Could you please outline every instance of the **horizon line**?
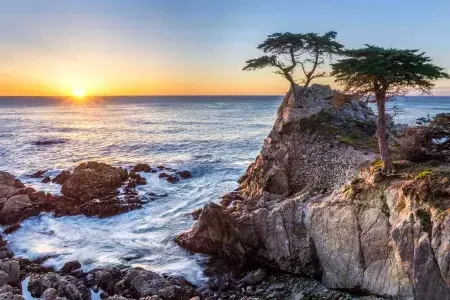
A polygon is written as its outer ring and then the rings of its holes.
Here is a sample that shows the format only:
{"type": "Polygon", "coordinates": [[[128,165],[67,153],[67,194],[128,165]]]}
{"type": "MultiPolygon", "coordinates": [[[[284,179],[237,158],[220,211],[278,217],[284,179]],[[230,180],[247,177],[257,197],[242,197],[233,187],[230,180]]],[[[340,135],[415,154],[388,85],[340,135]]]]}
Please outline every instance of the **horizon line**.
{"type": "MultiPolygon", "coordinates": [[[[194,94],[190,95],[191,94],[172,94],[174,95],[166,94],[159,95],[157,94],[119,94],[115,95],[86,95],[82,98],[108,97],[227,97],[234,96],[238,97],[253,96],[271,97],[278,96],[283,96],[286,94],[197,94],[199,95],[194,94]]],[[[13,97],[17,98],[22,97],[38,97],[45,98],[43,97],[62,98],[78,98],[72,95],[0,95],[0,98],[5,97],[13,97]]]]}
{"type": "MultiPolygon", "coordinates": [[[[190,95],[176,94],[172,95],[168,94],[164,94],[160,95],[156,94],[133,94],[125,95],[127,94],[107,95],[87,95],[82,98],[89,99],[89,98],[112,97],[250,97],[285,97],[286,93],[284,94],[200,94],[196,95],[194,94],[190,95]]],[[[78,98],[72,95],[0,95],[0,98],[7,98],[5,97],[16,98],[30,97],[39,98],[78,98]]],[[[443,95],[442,94],[438,95],[408,95],[406,96],[400,95],[397,97],[450,97],[450,94],[443,95]]]]}

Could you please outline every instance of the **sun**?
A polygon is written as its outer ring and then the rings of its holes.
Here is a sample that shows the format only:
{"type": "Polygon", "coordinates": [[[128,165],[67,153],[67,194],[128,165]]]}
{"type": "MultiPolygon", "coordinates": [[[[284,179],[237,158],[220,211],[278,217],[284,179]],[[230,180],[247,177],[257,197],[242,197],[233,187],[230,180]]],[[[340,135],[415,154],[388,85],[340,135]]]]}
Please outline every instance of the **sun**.
{"type": "Polygon", "coordinates": [[[80,89],[76,89],[72,91],[72,96],[79,98],[82,98],[86,95],[85,94],[84,90],[80,89]]]}

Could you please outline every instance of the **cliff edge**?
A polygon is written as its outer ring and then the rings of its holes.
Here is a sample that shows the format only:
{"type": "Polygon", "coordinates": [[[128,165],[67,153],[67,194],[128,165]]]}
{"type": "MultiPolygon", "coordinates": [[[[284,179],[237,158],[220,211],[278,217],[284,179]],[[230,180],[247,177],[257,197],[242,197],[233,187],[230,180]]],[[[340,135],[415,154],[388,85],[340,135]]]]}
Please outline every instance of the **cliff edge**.
{"type": "Polygon", "coordinates": [[[190,230],[179,235],[176,240],[182,246],[192,251],[220,256],[239,263],[273,267],[291,273],[320,279],[327,287],[378,295],[398,299],[450,299],[450,217],[448,213],[450,206],[450,166],[443,164],[414,164],[404,161],[397,164],[398,173],[394,176],[385,177],[381,171],[381,164],[376,160],[375,117],[372,111],[363,104],[356,102],[339,103],[340,95],[326,86],[314,85],[302,91],[302,100],[298,104],[289,92],[281,104],[274,127],[265,142],[261,153],[239,181],[239,188],[223,197],[219,204],[209,203],[203,209],[197,221],[190,230]]]}

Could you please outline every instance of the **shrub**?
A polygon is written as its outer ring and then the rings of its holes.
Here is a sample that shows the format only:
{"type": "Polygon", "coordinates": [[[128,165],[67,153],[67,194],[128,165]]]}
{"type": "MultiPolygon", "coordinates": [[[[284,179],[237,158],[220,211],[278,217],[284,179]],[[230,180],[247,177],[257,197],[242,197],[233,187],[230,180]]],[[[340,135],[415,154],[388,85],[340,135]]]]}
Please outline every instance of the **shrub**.
{"type": "Polygon", "coordinates": [[[427,127],[416,127],[407,129],[399,139],[398,143],[400,146],[401,153],[404,158],[411,161],[416,162],[421,162],[426,161],[429,157],[429,152],[432,146],[432,131],[427,127]]]}

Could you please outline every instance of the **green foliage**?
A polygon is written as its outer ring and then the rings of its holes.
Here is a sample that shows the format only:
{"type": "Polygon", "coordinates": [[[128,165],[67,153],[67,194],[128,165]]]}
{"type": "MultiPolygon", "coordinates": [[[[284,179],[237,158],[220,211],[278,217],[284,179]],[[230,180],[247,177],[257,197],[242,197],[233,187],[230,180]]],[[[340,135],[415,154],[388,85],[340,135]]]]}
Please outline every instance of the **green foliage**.
{"type": "Polygon", "coordinates": [[[415,178],[416,179],[422,179],[432,175],[432,171],[430,170],[424,170],[420,172],[415,178]]]}
{"type": "Polygon", "coordinates": [[[376,160],[372,161],[370,165],[375,169],[381,169],[383,166],[383,161],[380,159],[374,159],[376,160]]]}
{"type": "Polygon", "coordinates": [[[301,65],[305,78],[305,86],[308,86],[311,81],[315,78],[326,76],[325,72],[316,73],[317,69],[324,64],[324,56],[340,53],[343,48],[342,44],[336,42],[337,32],[330,31],[322,35],[315,33],[300,34],[287,32],[285,33],[275,33],[268,36],[266,40],[256,48],[262,51],[265,55],[258,58],[247,60],[243,70],[256,70],[271,67],[276,69],[275,73],[282,75],[285,78],[294,86],[293,74],[298,64],[301,65]]]}
{"type": "Polygon", "coordinates": [[[343,52],[346,57],[333,64],[331,76],[335,76],[337,82],[343,85],[346,91],[353,94],[366,95],[372,95],[379,94],[386,99],[391,96],[404,94],[411,89],[418,90],[428,94],[434,85],[433,81],[443,78],[450,78],[443,68],[437,66],[431,63],[431,58],[418,50],[386,48],[383,48],[370,45],[366,45],[363,49],[347,50],[343,52]]]}

